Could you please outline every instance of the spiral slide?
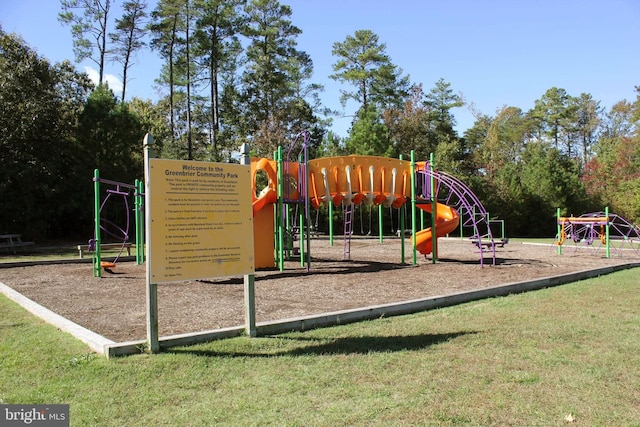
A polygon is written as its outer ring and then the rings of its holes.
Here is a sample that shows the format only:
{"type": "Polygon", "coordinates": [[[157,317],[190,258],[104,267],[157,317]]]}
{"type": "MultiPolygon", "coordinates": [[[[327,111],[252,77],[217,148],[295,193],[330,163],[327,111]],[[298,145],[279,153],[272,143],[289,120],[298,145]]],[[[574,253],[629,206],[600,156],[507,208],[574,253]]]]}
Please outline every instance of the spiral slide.
{"type": "MultiPolygon", "coordinates": [[[[436,237],[442,237],[457,229],[460,220],[458,212],[453,208],[444,204],[437,203],[436,214],[436,237]]],[[[432,252],[432,229],[430,227],[416,233],[415,237],[416,245],[416,249],[421,253],[426,255],[432,252]]],[[[430,214],[432,211],[432,204],[425,204],[416,206],[430,214]]]]}

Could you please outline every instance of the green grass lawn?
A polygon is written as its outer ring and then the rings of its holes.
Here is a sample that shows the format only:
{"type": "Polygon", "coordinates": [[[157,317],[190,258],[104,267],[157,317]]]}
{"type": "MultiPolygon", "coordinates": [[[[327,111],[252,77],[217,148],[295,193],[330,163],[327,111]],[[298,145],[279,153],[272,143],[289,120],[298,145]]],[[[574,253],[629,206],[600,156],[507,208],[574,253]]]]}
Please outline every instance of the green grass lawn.
{"type": "Polygon", "coordinates": [[[640,426],[640,297],[637,268],[550,289],[475,302],[427,312],[305,332],[258,338],[243,337],[176,349],[156,355],[139,355],[109,360],[88,353],[85,345],[34,317],[4,297],[0,297],[0,403],[70,403],[72,425],[120,426],[183,425],[270,425],[341,426],[398,425],[561,426],[573,423],[584,426],[640,426]]]}

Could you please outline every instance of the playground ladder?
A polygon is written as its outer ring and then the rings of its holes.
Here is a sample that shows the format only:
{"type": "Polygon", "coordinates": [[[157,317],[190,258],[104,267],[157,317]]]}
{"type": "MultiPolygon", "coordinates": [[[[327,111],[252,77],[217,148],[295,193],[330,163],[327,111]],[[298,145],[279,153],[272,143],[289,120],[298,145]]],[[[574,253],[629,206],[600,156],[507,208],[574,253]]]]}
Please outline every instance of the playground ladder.
{"type": "Polygon", "coordinates": [[[353,203],[349,203],[345,205],[344,214],[344,225],[343,256],[343,260],[350,260],[350,249],[351,237],[353,230],[353,220],[352,222],[354,205],[353,203]]]}

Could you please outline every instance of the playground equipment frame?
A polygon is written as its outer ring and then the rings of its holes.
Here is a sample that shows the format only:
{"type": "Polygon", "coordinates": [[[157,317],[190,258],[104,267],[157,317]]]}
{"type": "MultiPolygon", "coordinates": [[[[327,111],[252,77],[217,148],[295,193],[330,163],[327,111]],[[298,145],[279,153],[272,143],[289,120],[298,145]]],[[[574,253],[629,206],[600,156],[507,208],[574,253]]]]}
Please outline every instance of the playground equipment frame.
{"type": "MultiPolygon", "coordinates": [[[[484,264],[484,252],[490,251],[495,266],[495,247],[505,245],[503,220],[501,242],[494,241],[490,225],[489,215],[477,196],[459,179],[433,169],[433,154],[428,162],[416,162],[412,151],[410,162],[394,159],[372,156],[346,156],[309,160],[307,146],[310,136],[308,132],[301,132],[286,151],[279,147],[274,154],[275,171],[270,176],[270,187],[277,180],[274,203],[274,263],[282,272],[285,258],[290,258],[293,240],[300,240],[299,252],[301,265],[310,269],[310,202],[313,198],[314,207],[328,206],[330,244],[333,245],[333,207],[342,205],[344,212],[344,222],[343,259],[350,259],[350,247],[353,228],[352,216],[355,205],[365,203],[399,208],[408,202],[411,202],[411,231],[414,236],[419,232],[416,219],[419,205],[431,204],[431,238],[430,250],[433,262],[437,260],[437,226],[436,221],[438,204],[453,205],[463,216],[460,226],[472,227],[474,231],[470,239],[477,246],[480,257],[480,265],[484,264]],[[296,206],[297,226],[292,226],[296,219],[291,219],[291,206],[296,206]],[[376,172],[375,185],[372,168],[381,168],[376,172]],[[421,194],[416,191],[417,187],[421,188],[421,194]],[[441,195],[440,188],[446,189],[441,195]],[[385,179],[385,170],[389,177],[385,179]],[[294,231],[299,237],[293,236],[294,231]]],[[[403,235],[402,260],[404,264],[405,211],[399,211],[399,234],[403,235]]],[[[254,159],[256,169],[264,169],[267,159],[254,159]]],[[[261,210],[269,203],[256,197],[253,203],[258,203],[261,210]]],[[[415,239],[413,239],[413,265],[417,264],[415,239]]],[[[379,227],[381,244],[383,240],[383,229],[379,227]]],[[[378,209],[379,215],[382,218],[382,209],[378,209]]]]}
{"type": "MultiPolygon", "coordinates": [[[[102,232],[103,230],[101,214],[104,205],[111,194],[119,195],[125,198],[129,197],[129,190],[133,190],[134,194],[134,211],[136,262],[139,265],[144,263],[144,216],[142,212],[144,204],[144,184],[141,180],[136,180],[134,185],[106,179],[100,177],[99,170],[95,168],[93,177],[94,187],[94,235],[93,244],[90,243],[89,247],[94,246],[92,261],[94,277],[101,277],[102,264],[101,257],[102,232]],[[107,190],[107,196],[103,201],[101,198],[101,184],[108,186],[107,190]]],[[[120,229],[123,233],[123,244],[120,253],[129,239],[130,215],[126,202],[127,230],[120,229]]]]}
{"type": "Polygon", "coordinates": [[[613,248],[619,256],[627,243],[632,251],[640,252],[640,229],[621,216],[609,212],[608,206],[603,212],[596,212],[573,216],[565,217],[561,216],[560,209],[557,209],[557,233],[555,242],[558,254],[562,254],[562,247],[566,241],[571,240],[576,244],[581,243],[597,250],[598,246],[593,244],[597,238],[606,250],[605,258],[611,258],[613,248]],[[596,232],[597,226],[601,228],[596,232]],[[638,245],[638,247],[634,247],[634,243],[638,245]]]}

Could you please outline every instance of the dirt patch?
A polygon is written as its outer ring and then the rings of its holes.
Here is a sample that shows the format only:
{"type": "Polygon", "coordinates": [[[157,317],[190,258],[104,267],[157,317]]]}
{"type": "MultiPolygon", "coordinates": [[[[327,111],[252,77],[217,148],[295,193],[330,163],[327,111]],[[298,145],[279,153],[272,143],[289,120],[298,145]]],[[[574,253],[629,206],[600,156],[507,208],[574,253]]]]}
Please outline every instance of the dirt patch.
{"type": "MultiPolygon", "coordinates": [[[[387,239],[382,244],[376,239],[352,239],[350,260],[343,262],[343,241],[337,238],[331,247],[327,238],[314,238],[311,242],[311,269],[309,273],[298,261],[286,261],[284,270],[258,271],[255,276],[257,322],[261,322],[454,293],[610,265],[632,262],[638,259],[618,256],[604,259],[604,251],[565,249],[562,256],[551,246],[510,243],[496,250],[496,265],[492,266],[491,254],[485,252],[484,268],[480,266],[478,250],[470,242],[457,239],[440,239],[438,263],[433,264],[430,258],[417,253],[417,265],[413,265],[409,241],[405,242],[405,264],[401,264],[401,239],[387,239]]],[[[6,268],[0,268],[0,281],[29,298],[80,325],[117,342],[146,339],[146,301],[145,268],[132,262],[119,262],[114,274],[105,273],[102,278],[93,278],[91,264],[64,264],[6,268]]],[[[202,280],[158,285],[160,336],[243,325],[243,278],[213,278],[202,280]]]]}

